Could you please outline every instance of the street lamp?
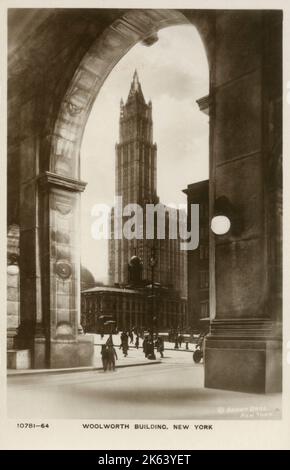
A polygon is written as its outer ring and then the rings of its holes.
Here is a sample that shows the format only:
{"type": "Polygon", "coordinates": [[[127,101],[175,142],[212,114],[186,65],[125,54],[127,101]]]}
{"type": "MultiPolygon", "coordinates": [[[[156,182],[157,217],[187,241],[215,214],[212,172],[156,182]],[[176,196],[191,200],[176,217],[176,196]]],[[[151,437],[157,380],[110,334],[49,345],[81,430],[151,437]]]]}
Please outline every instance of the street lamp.
{"type": "Polygon", "coordinates": [[[151,254],[150,258],[149,263],[151,267],[151,273],[152,293],[151,298],[152,296],[151,313],[151,321],[150,336],[151,338],[148,344],[148,356],[147,354],[148,359],[156,359],[155,353],[154,350],[154,319],[155,321],[154,312],[154,269],[156,265],[155,249],[153,245],[153,247],[151,250],[151,254]]]}
{"type": "Polygon", "coordinates": [[[154,313],[155,315],[154,308],[154,270],[157,262],[155,254],[155,249],[154,246],[151,250],[150,264],[151,268],[151,272],[152,288],[152,303],[151,322],[151,331],[152,339],[153,341],[154,327],[154,322],[155,318],[154,313]]]}

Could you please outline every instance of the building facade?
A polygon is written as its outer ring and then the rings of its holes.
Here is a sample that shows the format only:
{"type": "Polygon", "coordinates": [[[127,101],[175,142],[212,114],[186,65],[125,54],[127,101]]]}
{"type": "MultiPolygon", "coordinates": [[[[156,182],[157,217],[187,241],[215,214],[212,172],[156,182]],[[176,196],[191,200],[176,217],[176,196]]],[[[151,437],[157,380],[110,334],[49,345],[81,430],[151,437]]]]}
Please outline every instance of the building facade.
{"type": "MultiPolygon", "coordinates": [[[[133,255],[139,256],[143,264],[143,279],[145,283],[151,281],[150,257],[153,247],[156,256],[155,281],[164,286],[170,287],[179,292],[181,296],[187,296],[187,274],[186,251],[180,250],[180,238],[169,239],[169,225],[170,217],[175,220],[177,227],[180,222],[180,218],[185,215],[180,211],[169,208],[159,202],[159,198],[157,194],[157,145],[153,141],[152,103],[145,101],[136,70],[125,105],[121,99],[120,109],[119,142],[116,146],[115,177],[115,193],[117,197],[122,198],[122,213],[124,207],[129,204],[138,204],[143,210],[143,215],[138,230],[142,228],[142,233],[136,238],[129,240],[123,236],[119,239],[114,239],[115,225],[115,212],[113,208],[111,215],[111,240],[109,240],[109,284],[124,286],[128,284],[128,263],[133,255]],[[153,240],[146,238],[146,231],[148,224],[148,218],[146,221],[146,207],[149,203],[153,205],[159,204],[159,208],[164,214],[164,239],[157,239],[155,232],[153,240]]],[[[129,218],[122,217],[122,228],[129,218]]]]}
{"type": "Polygon", "coordinates": [[[154,297],[151,296],[152,288],[150,285],[143,288],[133,288],[101,287],[101,286],[86,290],[82,292],[81,303],[82,301],[81,309],[82,313],[81,320],[82,326],[85,332],[92,333],[110,332],[104,324],[104,320],[109,318],[115,328],[119,331],[126,331],[134,328],[140,330],[148,330],[152,328],[152,322],[154,323],[153,332],[167,331],[171,329],[183,329],[186,323],[187,309],[187,301],[184,297],[182,300],[177,292],[158,286],[154,286],[154,297]]]}
{"type": "Polygon", "coordinates": [[[187,320],[189,325],[196,329],[200,330],[209,325],[209,180],[199,182],[190,185],[183,191],[187,195],[188,205],[188,223],[190,228],[196,222],[191,220],[190,204],[199,204],[199,244],[197,249],[188,251],[187,257],[188,283],[188,316],[187,320]]]}

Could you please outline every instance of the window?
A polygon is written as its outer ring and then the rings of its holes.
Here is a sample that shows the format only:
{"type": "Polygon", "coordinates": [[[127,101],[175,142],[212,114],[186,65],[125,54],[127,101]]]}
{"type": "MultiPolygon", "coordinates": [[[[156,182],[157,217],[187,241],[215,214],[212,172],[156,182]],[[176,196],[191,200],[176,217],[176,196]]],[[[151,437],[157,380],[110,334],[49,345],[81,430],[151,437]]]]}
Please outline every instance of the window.
{"type": "Polygon", "coordinates": [[[204,301],[200,303],[200,318],[207,318],[209,315],[209,305],[208,301],[204,301]]]}

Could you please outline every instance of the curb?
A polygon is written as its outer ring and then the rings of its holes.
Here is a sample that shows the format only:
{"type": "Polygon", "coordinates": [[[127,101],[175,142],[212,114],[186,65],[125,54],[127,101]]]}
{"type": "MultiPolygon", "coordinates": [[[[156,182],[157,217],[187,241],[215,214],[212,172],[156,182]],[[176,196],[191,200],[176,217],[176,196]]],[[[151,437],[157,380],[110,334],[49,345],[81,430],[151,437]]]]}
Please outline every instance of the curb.
{"type": "MultiPolygon", "coordinates": [[[[190,352],[192,353],[196,350],[192,349],[183,349],[177,348],[179,349],[171,348],[166,348],[165,346],[164,350],[168,351],[185,352],[190,352]]],[[[103,343],[94,343],[94,346],[102,346],[103,343]]],[[[137,349],[133,346],[129,346],[129,350],[134,350],[137,349]]],[[[138,348],[141,350],[142,348],[143,347],[138,348]]]]}
{"type": "Polygon", "coordinates": [[[194,352],[193,348],[191,351],[191,349],[185,350],[187,349],[181,349],[169,348],[165,348],[163,349],[169,351],[184,352],[192,353],[194,352]]]}
{"type": "MultiPolygon", "coordinates": [[[[70,368],[64,369],[58,369],[36,370],[38,369],[33,370],[29,370],[21,372],[7,372],[7,378],[13,377],[24,376],[36,375],[59,374],[63,374],[77,372],[83,372],[103,370],[103,367],[100,366],[98,367],[89,366],[87,367],[70,368]]],[[[161,363],[162,362],[157,360],[150,362],[135,363],[129,364],[122,364],[116,367],[116,369],[139,366],[147,366],[161,363]]]]}

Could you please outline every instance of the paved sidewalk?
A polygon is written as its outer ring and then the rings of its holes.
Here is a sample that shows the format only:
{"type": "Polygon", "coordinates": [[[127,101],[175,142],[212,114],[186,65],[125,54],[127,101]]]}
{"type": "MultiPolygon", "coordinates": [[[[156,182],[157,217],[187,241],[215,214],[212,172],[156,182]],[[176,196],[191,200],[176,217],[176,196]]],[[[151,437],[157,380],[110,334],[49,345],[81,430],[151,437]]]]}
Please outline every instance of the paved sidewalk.
{"type": "MultiPolygon", "coordinates": [[[[7,373],[9,377],[13,376],[34,374],[57,373],[63,373],[87,371],[102,369],[101,352],[101,345],[105,343],[109,336],[105,335],[102,339],[100,335],[94,335],[94,361],[92,366],[83,367],[52,369],[8,369],[7,373]]],[[[116,362],[116,367],[119,368],[134,366],[138,366],[158,364],[160,363],[160,354],[155,351],[156,356],[156,360],[148,360],[144,355],[142,347],[142,340],[141,338],[139,350],[133,344],[129,344],[128,356],[124,357],[121,349],[119,349],[120,343],[120,335],[113,335],[114,346],[116,350],[118,358],[116,362]]],[[[169,342],[164,342],[165,349],[164,354],[166,362],[166,351],[173,351],[177,353],[176,359],[178,363],[182,363],[191,361],[191,357],[187,354],[193,352],[193,349],[186,349],[184,344],[182,348],[174,349],[174,344],[169,342]]],[[[195,345],[189,345],[192,347],[195,345]]]]}

